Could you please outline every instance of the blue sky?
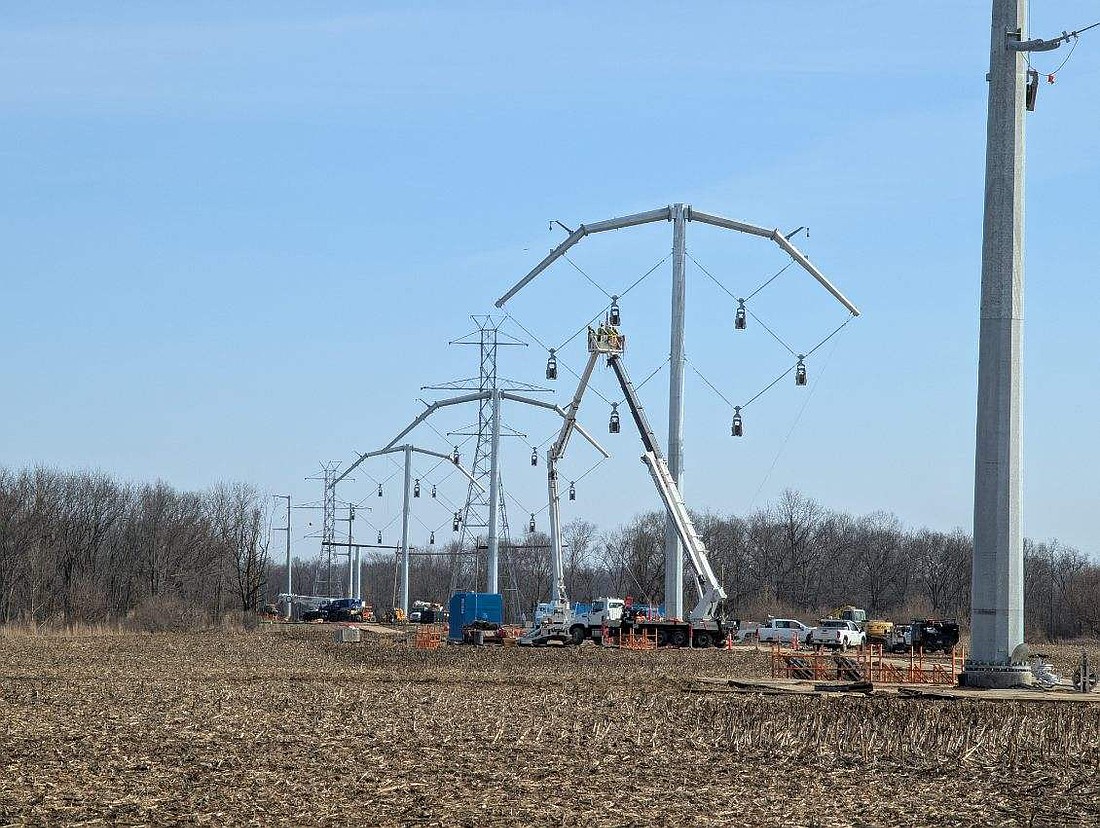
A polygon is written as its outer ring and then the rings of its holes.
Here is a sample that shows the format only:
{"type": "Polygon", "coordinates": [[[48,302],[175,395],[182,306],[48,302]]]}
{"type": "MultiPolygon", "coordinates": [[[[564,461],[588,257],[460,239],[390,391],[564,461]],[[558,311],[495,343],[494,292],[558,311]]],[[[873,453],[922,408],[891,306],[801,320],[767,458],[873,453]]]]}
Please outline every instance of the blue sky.
{"type": "MultiPolygon", "coordinates": [[[[194,3],[181,6],[56,4],[9,8],[0,29],[0,148],[5,320],[0,332],[6,382],[0,461],[11,467],[40,463],[197,487],[239,478],[303,502],[320,496],[308,477],[321,459],[349,459],[388,440],[419,411],[420,386],[474,373],[474,352],[447,345],[563,236],[548,220],[574,225],[678,202],[772,228],[811,227],[799,245],[865,312],[809,360],[810,388],[783,381],[746,411],[746,439],[729,438],[729,406],[689,370],[686,409],[686,497],[693,507],[738,514],[792,487],[838,510],[893,510],[909,525],[970,526],[989,3],[874,3],[344,4],[194,3]]],[[[1097,551],[1094,421],[1100,405],[1093,334],[1100,293],[1092,242],[1100,235],[1097,88],[1100,84],[1100,34],[1088,33],[1029,119],[1025,417],[1025,532],[1097,551]]],[[[692,363],[733,403],[747,399],[790,364],[789,356],[756,325],[735,335],[732,300],[690,262],[687,351],[692,363]]],[[[583,480],[564,513],[610,527],[656,504],[633,434],[606,435],[607,404],[592,395],[581,416],[616,455],[583,480]]],[[[510,302],[508,312],[544,342],[559,342],[602,307],[604,296],[563,262],[510,302]]],[[[812,280],[792,268],[758,296],[754,311],[797,349],[811,346],[847,316],[812,280]]],[[[663,224],[585,239],[572,259],[611,292],[622,289],[670,252],[671,229],[663,224]]],[[[769,242],[690,224],[688,252],[738,296],[785,264],[769,242]]],[[[669,269],[666,263],[623,301],[632,372],[639,382],[667,357],[669,269]]],[[[544,506],[544,469],[529,467],[529,451],[555,429],[546,415],[515,410],[506,418],[530,439],[509,441],[505,467],[513,527],[544,506]]],[[[396,467],[381,459],[364,468],[339,494],[358,501],[386,481],[356,533],[395,532],[396,467]]],[[[1095,2],[1034,3],[1032,32],[1046,36],[1100,19],[1095,2]]],[[[539,383],[546,355],[535,345],[503,354],[502,374],[539,383]]],[[[449,538],[449,503],[418,502],[415,541],[437,527],[449,538]]],[[[664,437],[667,367],[642,392],[664,437]]],[[[579,477],[595,458],[576,442],[564,474],[579,477]]],[[[469,424],[473,411],[438,418],[441,432],[469,424]]],[[[463,488],[454,476],[439,484],[449,501],[462,499],[463,488]]],[[[433,450],[447,445],[427,428],[416,439],[433,450]]],[[[573,389],[565,370],[554,395],[562,404],[573,389]]],[[[602,371],[596,389],[616,400],[611,377],[602,371]]],[[[1063,55],[1045,54],[1034,62],[1049,71],[1063,55]]],[[[573,346],[562,359],[577,368],[584,356],[573,346]]]]}

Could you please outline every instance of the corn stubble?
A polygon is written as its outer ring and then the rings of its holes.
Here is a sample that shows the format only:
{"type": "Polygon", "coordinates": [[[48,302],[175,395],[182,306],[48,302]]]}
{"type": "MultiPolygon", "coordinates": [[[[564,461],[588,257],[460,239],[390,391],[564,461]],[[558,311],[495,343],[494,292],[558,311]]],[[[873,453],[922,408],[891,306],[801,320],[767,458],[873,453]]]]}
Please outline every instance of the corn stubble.
{"type": "Polygon", "coordinates": [[[547,648],[541,650],[449,648],[424,653],[372,634],[360,645],[334,645],[327,629],[272,628],[250,633],[227,633],[0,638],[0,824],[529,825],[975,825],[1088,825],[1100,823],[1100,708],[1090,705],[919,701],[877,697],[769,696],[689,693],[690,677],[748,678],[768,675],[768,654],[751,650],[639,653],[547,648]]]}

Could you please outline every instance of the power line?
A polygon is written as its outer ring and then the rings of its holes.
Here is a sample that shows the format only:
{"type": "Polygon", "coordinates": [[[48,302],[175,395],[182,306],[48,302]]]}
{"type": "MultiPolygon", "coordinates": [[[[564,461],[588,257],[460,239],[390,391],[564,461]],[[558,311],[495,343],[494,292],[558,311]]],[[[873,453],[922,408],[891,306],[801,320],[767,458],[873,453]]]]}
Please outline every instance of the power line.
{"type": "Polygon", "coordinates": [[[604,294],[609,300],[613,296],[598,283],[586,272],[582,269],[567,255],[563,255],[563,257],[571,266],[585,277],[590,283],[604,294]]]}

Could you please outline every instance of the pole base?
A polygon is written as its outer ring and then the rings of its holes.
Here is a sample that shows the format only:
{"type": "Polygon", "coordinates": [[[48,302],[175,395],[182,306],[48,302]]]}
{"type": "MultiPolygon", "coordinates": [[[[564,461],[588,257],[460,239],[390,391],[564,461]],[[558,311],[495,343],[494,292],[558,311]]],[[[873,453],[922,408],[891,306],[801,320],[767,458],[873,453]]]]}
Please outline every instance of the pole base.
{"type": "Polygon", "coordinates": [[[959,676],[959,686],[983,689],[1002,689],[1025,688],[1032,686],[1035,682],[1034,676],[1028,664],[1015,663],[1005,664],[972,661],[966,660],[963,671],[959,676]]]}

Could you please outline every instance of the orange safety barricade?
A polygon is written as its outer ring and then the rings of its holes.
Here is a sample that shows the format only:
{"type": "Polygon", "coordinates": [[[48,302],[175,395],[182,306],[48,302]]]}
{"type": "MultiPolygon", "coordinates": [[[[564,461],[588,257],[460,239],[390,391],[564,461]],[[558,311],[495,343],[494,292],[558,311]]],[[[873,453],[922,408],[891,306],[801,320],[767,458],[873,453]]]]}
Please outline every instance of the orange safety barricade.
{"type": "Polygon", "coordinates": [[[433,650],[437,648],[441,645],[443,636],[443,627],[440,625],[419,625],[415,631],[414,644],[415,649],[429,650],[433,650]]]}
{"type": "Polygon", "coordinates": [[[625,649],[643,651],[652,651],[657,649],[657,634],[656,629],[648,632],[644,630],[638,633],[632,632],[622,633],[620,636],[620,646],[625,649]]]}

